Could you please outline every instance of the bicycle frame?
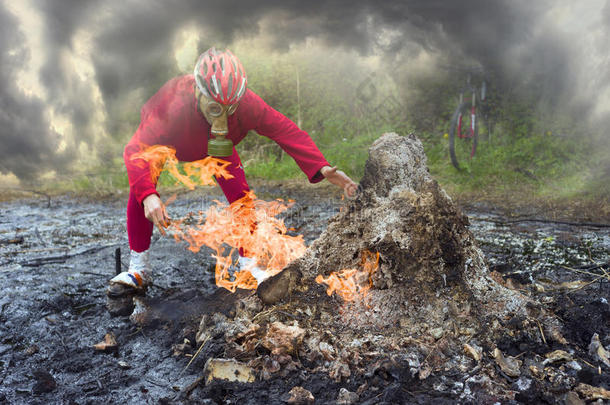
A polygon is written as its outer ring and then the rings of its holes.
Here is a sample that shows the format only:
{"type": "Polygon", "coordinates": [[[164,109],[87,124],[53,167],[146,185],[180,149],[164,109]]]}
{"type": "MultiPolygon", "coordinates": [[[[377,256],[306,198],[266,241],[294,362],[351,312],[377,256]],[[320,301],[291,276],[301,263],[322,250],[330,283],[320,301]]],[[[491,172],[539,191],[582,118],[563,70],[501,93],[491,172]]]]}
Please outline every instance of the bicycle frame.
{"type": "MultiPolygon", "coordinates": [[[[464,133],[462,130],[463,117],[460,114],[458,121],[458,138],[470,138],[474,137],[476,121],[476,98],[473,93],[471,111],[470,109],[471,120],[468,132],[464,133]]],[[[462,97],[460,97],[460,105],[462,101],[462,97]]]]}
{"type": "MultiPolygon", "coordinates": [[[[474,88],[471,88],[472,96],[472,104],[470,108],[470,124],[464,132],[463,123],[463,117],[461,114],[458,118],[457,133],[458,138],[463,139],[474,138],[475,134],[476,123],[477,115],[477,101],[476,94],[474,88]]],[[[470,152],[470,157],[474,156],[475,151],[474,146],[470,152]]],[[[462,104],[464,95],[463,96],[463,92],[460,96],[460,104],[462,104]]]]}
{"type": "Polygon", "coordinates": [[[478,88],[471,84],[471,77],[469,73],[466,81],[466,85],[460,92],[458,105],[451,119],[449,131],[449,151],[452,163],[455,168],[459,170],[466,168],[468,165],[467,161],[473,160],[475,154],[478,142],[479,123],[483,117],[477,117],[483,110],[477,112],[478,101],[484,102],[485,98],[486,88],[485,80],[482,81],[480,88],[481,94],[478,93],[478,88]],[[459,162],[466,163],[466,166],[461,166],[459,162]]]}

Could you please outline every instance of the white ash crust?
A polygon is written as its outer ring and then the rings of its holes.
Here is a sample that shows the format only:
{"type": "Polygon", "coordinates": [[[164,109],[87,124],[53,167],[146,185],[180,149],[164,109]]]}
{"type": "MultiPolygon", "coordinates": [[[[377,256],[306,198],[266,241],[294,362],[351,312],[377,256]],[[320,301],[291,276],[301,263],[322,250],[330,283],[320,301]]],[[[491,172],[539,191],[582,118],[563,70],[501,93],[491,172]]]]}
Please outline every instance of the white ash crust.
{"type": "Polygon", "coordinates": [[[347,311],[341,316],[350,318],[347,324],[356,329],[371,327],[393,327],[399,323],[413,325],[408,332],[415,336],[425,334],[427,330],[446,326],[449,316],[443,313],[444,303],[468,300],[472,309],[469,317],[457,320],[462,328],[479,329],[493,318],[505,319],[516,316],[528,317],[537,314],[536,304],[517,291],[506,288],[491,278],[483,253],[476,245],[474,237],[468,229],[468,220],[454,204],[447,194],[430,175],[422,143],[415,135],[402,136],[388,132],[375,141],[370,148],[359,196],[331,220],[325,232],[313,243],[304,256],[291,265],[300,271],[310,283],[319,274],[326,276],[335,271],[359,267],[363,250],[381,253],[380,269],[374,276],[374,286],[367,299],[368,309],[347,311]],[[430,311],[425,308],[424,302],[433,306],[430,311]],[[405,322],[404,317],[410,317],[411,322],[405,322]]]}
{"type": "MultiPolygon", "coordinates": [[[[556,320],[543,312],[537,304],[517,291],[508,288],[491,276],[484,257],[468,227],[468,220],[429,174],[421,142],[413,135],[403,137],[393,133],[384,135],[371,146],[360,195],[331,220],[327,228],[302,257],[291,264],[286,270],[302,276],[288,296],[275,305],[263,306],[253,297],[239,307],[233,321],[220,317],[203,321],[198,336],[225,334],[228,355],[248,359],[248,365],[258,370],[262,379],[294,370],[300,359],[316,365],[314,371],[326,372],[334,381],[347,381],[352,375],[373,374],[379,370],[391,369],[394,362],[409,363],[411,378],[425,379],[437,370],[467,372],[484,360],[473,358],[472,353],[487,353],[507,330],[506,325],[510,319],[521,319],[509,333],[525,334],[529,340],[541,341],[540,326],[544,326],[546,339],[558,336],[556,320]],[[363,250],[380,253],[380,267],[373,277],[373,286],[366,297],[345,304],[340,297],[327,298],[323,287],[314,281],[318,274],[326,275],[343,269],[360,267],[363,250]],[[271,353],[259,356],[254,348],[263,340],[271,353]],[[283,331],[284,337],[277,340],[278,331],[283,331]],[[466,343],[471,349],[470,353],[464,350],[466,343]]],[[[492,384],[493,368],[486,367],[482,374],[470,377],[455,392],[463,400],[473,399],[468,384],[479,384],[492,392],[500,388],[492,384]]],[[[347,402],[356,397],[344,394],[340,400],[347,402]]]]}

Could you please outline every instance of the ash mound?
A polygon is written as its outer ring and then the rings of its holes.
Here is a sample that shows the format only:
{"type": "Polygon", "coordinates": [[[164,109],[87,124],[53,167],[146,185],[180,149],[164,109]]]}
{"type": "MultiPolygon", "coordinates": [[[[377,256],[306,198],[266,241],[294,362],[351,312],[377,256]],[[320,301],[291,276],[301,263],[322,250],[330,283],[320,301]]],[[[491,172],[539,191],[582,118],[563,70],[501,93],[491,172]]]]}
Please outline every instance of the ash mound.
{"type": "Polygon", "coordinates": [[[555,321],[544,314],[539,305],[517,291],[508,289],[490,275],[482,253],[468,227],[468,219],[456,206],[448,195],[429,174],[422,144],[413,134],[405,137],[392,133],[387,133],[380,137],[370,148],[358,197],[347,205],[329,224],[327,229],[312,245],[303,257],[293,262],[285,272],[259,287],[259,295],[268,303],[283,299],[295,292],[311,287],[319,273],[325,276],[342,269],[359,267],[363,252],[379,252],[379,269],[370,276],[372,286],[365,298],[352,303],[350,311],[343,311],[340,322],[345,327],[358,328],[398,328],[399,334],[416,338],[431,334],[444,335],[461,330],[464,334],[485,333],[489,331],[488,325],[516,317],[525,318],[542,316],[551,336],[558,333],[555,321]]]}
{"type": "MultiPolygon", "coordinates": [[[[438,370],[457,370],[462,374],[483,361],[485,353],[493,353],[496,364],[504,375],[518,376],[523,362],[498,350],[497,343],[510,336],[510,341],[541,343],[543,339],[565,343],[556,319],[545,311],[540,304],[505,285],[491,274],[468,226],[469,222],[429,173],[422,144],[414,135],[404,137],[388,132],[371,145],[358,197],[348,202],[341,212],[331,219],[327,228],[302,257],[294,261],[283,271],[260,284],[256,294],[239,300],[232,315],[213,314],[203,315],[196,341],[203,345],[210,337],[221,336],[225,343],[225,356],[242,359],[264,381],[276,375],[285,376],[304,367],[326,374],[337,382],[369,376],[386,366],[390,369],[400,366],[413,381],[422,381],[438,370]],[[369,284],[342,295],[340,290],[364,283],[369,284]],[[333,286],[332,279],[343,282],[333,286]]],[[[483,379],[493,387],[488,376],[483,379]]]]}

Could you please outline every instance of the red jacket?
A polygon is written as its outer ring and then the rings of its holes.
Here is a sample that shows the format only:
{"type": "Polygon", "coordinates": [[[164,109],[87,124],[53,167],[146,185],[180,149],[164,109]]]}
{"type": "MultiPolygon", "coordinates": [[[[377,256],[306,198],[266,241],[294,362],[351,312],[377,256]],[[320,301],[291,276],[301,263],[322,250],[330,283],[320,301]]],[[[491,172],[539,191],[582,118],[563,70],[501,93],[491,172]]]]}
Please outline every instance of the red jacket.
{"type": "MultiPolygon", "coordinates": [[[[169,80],[157,93],[148,100],[141,110],[141,122],[136,132],[125,148],[124,157],[131,189],[140,204],[146,196],[157,192],[154,184],[151,179],[148,165],[142,166],[140,159],[137,166],[130,158],[135,153],[141,150],[142,145],[166,145],[175,148],[177,159],[181,161],[194,161],[207,157],[207,144],[211,126],[197,109],[194,87],[195,83],[193,75],[186,75],[169,80]]],[[[252,130],[273,140],[287,153],[293,158],[312,184],[321,181],[324,177],[318,172],[322,167],[329,164],[307,133],[299,128],[285,116],[269,106],[257,95],[248,89],[240,101],[240,105],[234,114],[228,117],[228,138],[236,145],[252,130]]]]}

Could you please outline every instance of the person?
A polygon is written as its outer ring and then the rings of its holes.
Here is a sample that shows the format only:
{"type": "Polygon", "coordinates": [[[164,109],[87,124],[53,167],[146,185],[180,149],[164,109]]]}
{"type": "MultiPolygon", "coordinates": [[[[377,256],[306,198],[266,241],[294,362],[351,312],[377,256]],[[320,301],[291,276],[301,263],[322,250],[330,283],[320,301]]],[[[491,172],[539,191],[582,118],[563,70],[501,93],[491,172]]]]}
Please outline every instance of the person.
{"type": "Polygon", "coordinates": [[[208,155],[208,140],[228,138],[232,143],[229,150],[230,156],[221,158],[231,163],[227,169],[233,177],[227,180],[219,176],[216,180],[230,204],[245,195],[249,188],[241,161],[235,147],[252,130],[275,141],[285,152],[293,158],[312,184],[325,179],[343,189],[346,195],[353,196],[358,186],[343,172],[329,164],[308,134],[282,114],[268,105],[256,94],[247,87],[247,75],[241,63],[229,50],[219,50],[212,47],[199,56],[193,75],[186,75],[171,79],[145,103],[141,110],[141,122],[135,133],[124,149],[124,158],[129,180],[130,190],[127,208],[127,230],[130,249],[129,269],[110,280],[107,294],[110,298],[132,293],[145,291],[152,281],[148,256],[154,226],[161,227],[167,226],[169,219],[149,170],[149,164],[140,159],[131,160],[134,154],[151,145],[166,145],[175,149],[176,158],[181,161],[193,161],[202,159],[208,155]]]}

